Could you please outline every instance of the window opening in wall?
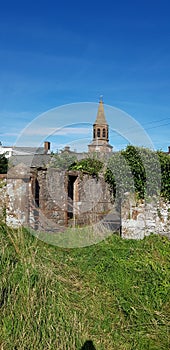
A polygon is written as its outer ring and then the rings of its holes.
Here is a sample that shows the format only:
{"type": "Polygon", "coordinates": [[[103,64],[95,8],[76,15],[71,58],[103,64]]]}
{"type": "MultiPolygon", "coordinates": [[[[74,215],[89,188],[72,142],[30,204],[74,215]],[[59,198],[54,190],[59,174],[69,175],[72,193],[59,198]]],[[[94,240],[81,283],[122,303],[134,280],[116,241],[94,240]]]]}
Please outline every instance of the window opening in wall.
{"type": "Polygon", "coordinates": [[[93,137],[95,140],[95,128],[93,131],[93,137]]]}
{"type": "Polygon", "coordinates": [[[107,130],[103,129],[103,135],[104,139],[106,136],[106,131],[107,130]]]}
{"type": "Polygon", "coordinates": [[[100,137],[100,129],[98,127],[97,132],[97,137],[100,137]]]}

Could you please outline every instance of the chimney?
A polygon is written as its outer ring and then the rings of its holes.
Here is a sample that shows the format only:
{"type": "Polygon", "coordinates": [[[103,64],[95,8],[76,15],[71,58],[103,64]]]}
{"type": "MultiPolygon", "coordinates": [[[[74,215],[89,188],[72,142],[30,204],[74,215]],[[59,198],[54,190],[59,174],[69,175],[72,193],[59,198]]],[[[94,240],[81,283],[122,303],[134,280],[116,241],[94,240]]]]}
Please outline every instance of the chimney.
{"type": "Polygon", "coordinates": [[[65,152],[70,152],[70,147],[69,146],[65,146],[64,149],[65,152]]]}
{"type": "Polygon", "coordinates": [[[168,154],[170,154],[170,145],[168,148],[168,154]]]}
{"type": "Polygon", "coordinates": [[[44,143],[44,153],[46,154],[50,153],[50,142],[46,141],[44,143]]]}

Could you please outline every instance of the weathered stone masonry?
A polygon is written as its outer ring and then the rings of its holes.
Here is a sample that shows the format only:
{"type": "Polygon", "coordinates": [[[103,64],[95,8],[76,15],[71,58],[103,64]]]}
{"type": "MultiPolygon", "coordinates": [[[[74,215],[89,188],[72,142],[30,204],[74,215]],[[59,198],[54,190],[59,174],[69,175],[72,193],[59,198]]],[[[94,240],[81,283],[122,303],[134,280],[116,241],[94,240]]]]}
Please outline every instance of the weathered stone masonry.
{"type": "Polygon", "coordinates": [[[6,189],[7,175],[5,174],[0,174],[0,218],[3,218],[5,214],[6,208],[6,200],[5,202],[6,194],[6,189]]]}
{"type": "MultiPolygon", "coordinates": [[[[0,194],[1,208],[2,213],[6,206],[6,220],[8,225],[15,227],[26,226],[36,230],[51,232],[55,232],[63,230],[68,226],[80,225],[79,226],[87,225],[102,221],[114,209],[108,185],[100,174],[98,179],[87,174],[76,171],[60,171],[54,168],[34,168],[30,169],[23,164],[20,164],[9,171],[6,185],[5,175],[1,180],[0,194]]],[[[154,198],[147,201],[136,201],[134,197],[128,194],[121,207],[122,221],[122,237],[129,238],[140,239],[151,233],[162,234],[170,237],[170,203],[166,203],[163,199],[158,199],[154,198]]],[[[110,217],[114,216],[111,213],[110,217]]]]}
{"type": "Polygon", "coordinates": [[[122,211],[122,217],[123,237],[128,238],[139,239],[143,238],[151,233],[164,235],[170,238],[170,203],[166,202],[161,198],[152,198],[145,200],[136,201],[134,197],[129,194],[123,204],[122,211]]]}
{"type": "Polygon", "coordinates": [[[95,223],[99,221],[110,211],[112,207],[109,187],[101,174],[98,179],[87,174],[83,174],[77,171],[60,171],[54,168],[45,168],[31,169],[20,163],[9,171],[7,181],[7,195],[6,199],[7,215],[7,223],[15,227],[21,225],[28,226],[34,229],[49,231],[56,231],[69,225],[87,225],[95,223]]]}
{"type": "MultiPolygon", "coordinates": [[[[28,154],[16,155],[10,158],[10,162],[13,166],[9,170],[7,175],[0,175],[0,216],[3,216],[6,210],[6,220],[7,224],[14,227],[25,226],[36,230],[50,232],[57,232],[63,230],[68,226],[77,226],[91,225],[99,222],[113,231],[122,227],[122,236],[126,238],[134,238],[139,239],[151,233],[163,234],[170,237],[170,205],[161,199],[150,199],[150,201],[136,201],[132,195],[127,194],[126,198],[122,203],[121,207],[116,211],[112,202],[112,194],[110,193],[109,186],[104,180],[101,173],[98,178],[90,176],[89,174],[76,171],[62,171],[47,166],[51,161],[51,156],[48,151],[50,147],[49,143],[45,141],[45,149],[42,154],[38,151],[28,154]],[[112,225],[107,226],[110,221],[112,225]]],[[[98,155],[107,158],[112,154],[112,147],[109,143],[109,127],[105,117],[103,101],[100,99],[96,120],[93,126],[93,140],[88,146],[89,153],[97,152],[98,155]]],[[[80,154],[76,154],[78,160],[88,156],[86,154],[80,154]]],[[[72,153],[67,146],[65,151],[72,153]]]]}

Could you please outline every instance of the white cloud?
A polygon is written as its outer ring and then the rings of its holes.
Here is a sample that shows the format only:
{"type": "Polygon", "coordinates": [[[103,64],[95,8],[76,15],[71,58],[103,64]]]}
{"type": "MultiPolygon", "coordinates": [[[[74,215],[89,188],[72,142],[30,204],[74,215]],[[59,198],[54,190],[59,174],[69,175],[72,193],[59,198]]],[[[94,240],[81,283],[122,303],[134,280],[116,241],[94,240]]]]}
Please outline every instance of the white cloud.
{"type": "Polygon", "coordinates": [[[33,136],[39,135],[44,136],[52,135],[55,136],[64,136],[73,135],[77,136],[81,134],[82,135],[88,135],[90,134],[92,129],[89,127],[70,127],[60,128],[56,129],[48,127],[46,127],[40,128],[42,127],[35,129],[28,128],[28,129],[24,131],[24,134],[28,136],[28,135],[33,136]]]}
{"type": "Polygon", "coordinates": [[[13,132],[9,133],[5,132],[6,133],[1,133],[0,136],[7,137],[13,136],[18,137],[18,133],[17,132],[13,132]]]}

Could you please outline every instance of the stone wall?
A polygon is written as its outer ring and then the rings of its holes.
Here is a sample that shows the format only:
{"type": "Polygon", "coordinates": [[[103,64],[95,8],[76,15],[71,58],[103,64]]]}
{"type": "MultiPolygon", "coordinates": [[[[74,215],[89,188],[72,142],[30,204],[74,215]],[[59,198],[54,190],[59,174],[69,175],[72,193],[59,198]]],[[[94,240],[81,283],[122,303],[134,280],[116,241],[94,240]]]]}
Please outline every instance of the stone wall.
{"type": "Polygon", "coordinates": [[[141,239],[150,234],[151,233],[164,235],[170,237],[170,203],[166,202],[161,198],[154,198],[146,200],[142,200],[138,201],[132,196],[128,195],[122,206],[122,236],[125,238],[141,239]]]}
{"type": "Polygon", "coordinates": [[[98,179],[87,174],[83,174],[77,171],[60,171],[55,168],[37,168],[28,169],[25,165],[20,164],[10,170],[8,174],[6,195],[7,199],[7,204],[6,208],[7,216],[7,222],[9,226],[17,227],[21,225],[30,227],[35,230],[51,232],[58,232],[68,226],[73,226],[77,225],[82,226],[98,222],[110,211],[112,207],[109,187],[101,174],[98,179]]]}
{"type": "Polygon", "coordinates": [[[34,218],[35,226],[33,224],[32,227],[41,230],[52,231],[61,231],[61,227],[66,226],[67,224],[67,202],[65,178],[65,171],[60,171],[56,169],[48,168],[50,169],[39,169],[36,174],[36,180],[39,187],[39,197],[37,206],[34,200],[35,199],[33,193],[32,194],[33,204],[31,214],[32,212],[32,218],[34,218]],[[35,211],[37,216],[35,216],[35,211]]]}
{"type": "MultiPolygon", "coordinates": [[[[94,178],[90,178],[89,176],[84,176],[83,180],[80,185],[80,200],[82,203],[82,217],[83,217],[91,223],[99,222],[101,220],[109,213],[112,208],[111,198],[110,193],[109,186],[104,180],[103,176],[101,175],[100,174],[98,179],[94,178]]],[[[81,215],[80,218],[81,220],[81,215]]]]}
{"type": "MultiPolygon", "coordinates": [[[[14,227],[23,226],[28,226],[35,230],[51,232],[60,232],[68,226],[79,225],[77,226],[90,225],[97,222],[116,221],[120,219],[114,214],[114,205],[112,204],[110,190],[102,175],[97,178],[91,176],[77,171],[72,171],[66,172],[51,168],[29,169],[22,163],[8,171],[8,178],[4,175],[0,177],[0,215],[4,214],[4,209],[6,209],[6,220],[7,224],[14,227]]],[[[167,203],[161,199],[153,198],[146,201],[137,201],[134,197],[127,193],[121,207],[122,229],[122,237],[126,238],[141,239],[145,236],[151,233],[160,234],[170,237],[170,203],[167,203]]],[[[119,228],[120,222],[116,227],[119,228]]],[[[112,229],[114,232],[114,225],[112,229]]]]}
{"type": "Polygon", "coordinates": [[[7,178],[6,195],[6,221],[9,226],[17,227],[22,225],[27,227],[29,224],[29,189],[30,169],[23,164],[19,164],[18,166],[11,168],[8,172],[7,178]]]}
{"type": "Polygon", "coordinates": [[[73,216],[74,224],[82,226],[92,224],[98,222],[103,219],[104,216],[109,213],[112,207],[109,185],[104,181],[104,177],[100,174],[98,178],[90,176],[89,174],[83,174],[80,172],[69,171],[68,176],[75,177],[74,188],[74,200],[72,200],[73,212],[73,216]]]}
{"type": "Polygon", "coordinates": [[[5,174],[0,174],[0,220],[1,218],[3,219],[5,214],[6,208],[6,179],[7,175],[5,174]]]}
{"type": "Polygon", "coordinates": [[[50,168],[48,169],[39,169],[32,177],[38,181],[39,191],[39,198],[37,207],[34,202],[32,205],[31,217],[33,218],[31,227],[49,231],[61,230],[61,227],[71,226],[80,225],[78,226],[88,225],[99,221],[107,213],[111,210],[111,206],[109,186],[105,182],[101,175],[98,179],[86,174],[76,171],[71,171],[67,172],[58,170],[54,168],[50,168]]]}

